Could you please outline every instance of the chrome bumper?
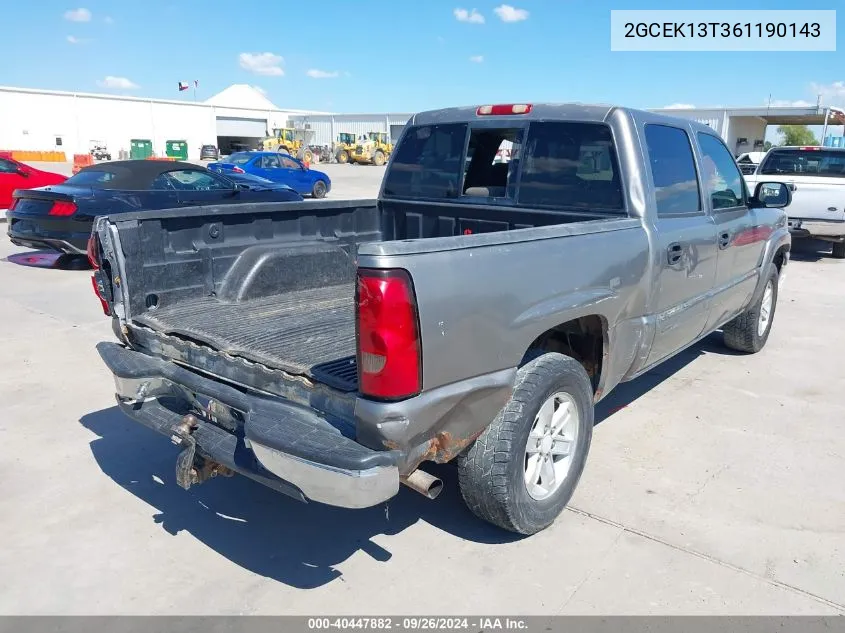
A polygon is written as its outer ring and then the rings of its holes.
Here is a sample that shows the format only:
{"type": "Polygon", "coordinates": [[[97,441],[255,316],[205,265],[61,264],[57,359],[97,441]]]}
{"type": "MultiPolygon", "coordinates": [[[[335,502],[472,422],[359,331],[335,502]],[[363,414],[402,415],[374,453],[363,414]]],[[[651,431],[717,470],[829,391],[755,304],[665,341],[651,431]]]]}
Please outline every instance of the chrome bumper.
{"type": "Polygon", "coordinates": [[[175,427],[190,413],[197,426],[193,434],[198,454],[291,496],[345,508],[363,508],[377,505],[395,496],[401,487],[397,462],[400,456],[394,452],[372,450],[343,435],[315,412],[280,400],[250,395],[166,361],[110,343],[100,343],[97,349],[114,376],[118,405],[127,416],[172,439],[175,427]]]}
{"type": "Polygon", "coordinates": [[[788,218],[790,233],[797,237],[845,237],[845,221],[841,221],[816,219],[788,218]]]}

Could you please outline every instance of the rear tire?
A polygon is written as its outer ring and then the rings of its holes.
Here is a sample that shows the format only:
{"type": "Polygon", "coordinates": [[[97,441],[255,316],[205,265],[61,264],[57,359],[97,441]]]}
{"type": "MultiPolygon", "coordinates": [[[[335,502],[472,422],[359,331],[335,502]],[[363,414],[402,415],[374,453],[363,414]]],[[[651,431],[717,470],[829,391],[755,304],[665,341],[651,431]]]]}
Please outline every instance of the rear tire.
{"type": "Polygon", "coordinates": [[[302,160],[307,163],[309,163],[309,164],[313,162],[313,154],[312,150],[308,149],[306,149],[302,154],[302,160]]]}
{"type": "Polygon", "coordinates": [[[572,358],[556,353],[545,353],[519,369],[511,398],[490,425],[458,460],[459,486],[466,505],[477,517],[507,530],[526,535],[535,534],[552,524],[569,501],[581,476],[588,455],[594,421],[593,392],[590,379],[583,367],[572,358]],[[544,419],[561,426],[560,435],[550,431],[544,419]]]}
{"type": "Polygon", "coordinates": [[[314,185],[312,191],[312,196],[316,199],[325,198],[327,191],[327,187],[324,181],[318,180],[314,185]]]}
{"type": "Polygon", "coordinates": [[[832,252],[832,257],[839,259],[845,259],[845,241],[841,242],[837,242],[833,243],[832,252]]]}
{"type": "Polygon", "coordinates": [[[349,162],[349,156],[348,151],[342,150],[337,153],[336,159],[339,164],[345,164],[349,162]]]}
{"type": "Polygon", "coordinates": [[[776,309],[778,294],[778,269],[773,265],[770,272],[763,292],[754,304],[723,327],[723,333],[725,345],[730,348],[741,352],[752,353],[758,352],[765,346],[772,327],[776,309]]]}

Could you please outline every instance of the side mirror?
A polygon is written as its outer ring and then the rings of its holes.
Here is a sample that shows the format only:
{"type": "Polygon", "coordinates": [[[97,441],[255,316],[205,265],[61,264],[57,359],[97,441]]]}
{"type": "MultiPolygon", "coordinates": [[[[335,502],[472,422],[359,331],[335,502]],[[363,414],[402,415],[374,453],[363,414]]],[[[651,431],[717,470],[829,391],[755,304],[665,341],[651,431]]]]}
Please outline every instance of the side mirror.
{"type": "Polygon", "coordinates": [[[17,174],[23,177],[29,178],[28,177],[30,176],[30,172],[24,168],[21,167],[17,169],[17,174]]]}
{"type": "Polygon", "coordinates": [[[756,185],[754,196],[752,200],[754,207],[777,208],[783,208],[788,206],[792,200],[792,192],[790,188],[787,184],[780,182],[761,182],[756,185]]]}

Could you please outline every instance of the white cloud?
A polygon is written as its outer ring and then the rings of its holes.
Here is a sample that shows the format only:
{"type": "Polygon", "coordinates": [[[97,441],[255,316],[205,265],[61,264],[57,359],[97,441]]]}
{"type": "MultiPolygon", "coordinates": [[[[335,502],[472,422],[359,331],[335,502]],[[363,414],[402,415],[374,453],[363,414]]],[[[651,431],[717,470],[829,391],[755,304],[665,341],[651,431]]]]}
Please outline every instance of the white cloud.
{"type": "Polygon", "coordinates": [[[453,12],[456,19],[460,22],[464,22],[476,24],[485,24],[485,17],[475,9],[468,10],[461,8],[456,8],[453,12]]]}
{"type": "Polygon", "coordinates": [[[518,9],[510,5],[502,4],[502,5],[494,9],[494,11],[503,22],[516,22],[528,19],[529,13],[526,9],[518,9]]]}
{"type": "Polygon", "coordinates": [[[82,43],[81,42],[81,40],[72,35],[68,35],[66,38],[67,42],[73,45],[82,43]]]}
{"type": "Polygon", "coordinates": [[[112,24],[114,23],[114,19],[110,16],[106,16],[103,21],[107,24],[112,24]]]}
{"type": "Polygon", "coordinates": [[[474,63],[481,63],[484,61],[484,57],[481,55],[470,56],[469,60],[474,63]]]}
{"type": "Polygon", "coordinates": [[[89,22],[92,17],[91,11],[86,8],[78,8],[69,10],[64,13],[64,18],[69,21],[76,22],[89,22]]]}
{"type": "Polygon", "coordinates": [[[664,109],[693,109],[696,107],[692,104],[682,103],[674,103],[669,105],[664,106],[664,109]]]}
{"type": "Polygon", "coordinates": [[[309,69],[306,74],[310,77],[317,79],[325,79],[336,78],[340,76],[340,73],[337,71],[328,71],[317,69],[309,69]]]}
{"type": "Polygon", "coordinates": [[[269,52],[262,53],[239,53],[239,63],[241,68],[258,75],[269,76],[283,76],[284,72],[281,66],[284,62],[282,57],[269,52]]]}
{"type": "Polygon", "coordinates": [[[114,76],[106,76],[103,80],[99,80],[97,83],[100,87],[125,90],[137,89],[139,86],[128,79],[129,78],[114,76]]]}
{"type": "Polygon", "coordinates": [[[787,100],[775,99],[770,102],[766,100],[765,104],[774,107],[815,107],[815,103],[804,100],[787,100]]]}
{"type": "Polygon", "coordinates": [[[822,104],[837,107],[841,107],[845,106],[845,81],[837,81],[830,84],[825,84],[811,83],[811,87],[813,94],[820,95],[822,100],[822,104]]]}

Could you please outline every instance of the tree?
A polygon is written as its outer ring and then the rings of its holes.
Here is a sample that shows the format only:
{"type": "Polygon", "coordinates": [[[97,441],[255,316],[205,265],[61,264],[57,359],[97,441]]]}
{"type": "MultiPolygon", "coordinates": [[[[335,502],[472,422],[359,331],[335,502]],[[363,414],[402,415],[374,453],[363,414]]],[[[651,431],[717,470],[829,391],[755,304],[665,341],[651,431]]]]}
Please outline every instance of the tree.
{"type": "Polygon", "coordinates": [[[792,146],[811,146],[820,144],[811,130],[805,125],[784,125],[777,128],[778,133],[783,136],[781,145],[792,146]]]}
{"type": "Polygon", "coordinates": [[[770,148],[771,150],[772,144],[770,141],[765,141],[764,143],[763,150],[767,152],[768,152],[770,148]]]}

